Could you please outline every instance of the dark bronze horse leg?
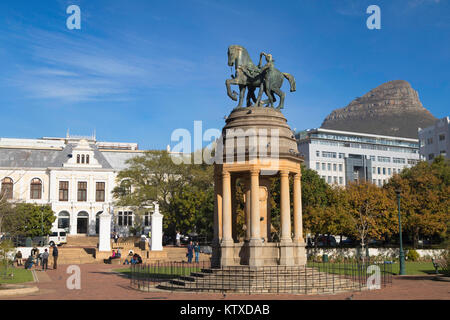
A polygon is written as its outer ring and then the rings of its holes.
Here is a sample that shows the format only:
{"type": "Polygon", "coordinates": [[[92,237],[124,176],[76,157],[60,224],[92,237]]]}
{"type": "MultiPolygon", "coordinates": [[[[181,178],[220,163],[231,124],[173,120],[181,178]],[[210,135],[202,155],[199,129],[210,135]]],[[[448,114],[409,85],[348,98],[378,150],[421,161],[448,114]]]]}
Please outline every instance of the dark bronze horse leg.
{"type": "Polygon", "coordinates": [[[237,93],[238,92],[234,91],[232,93],[230,85],[238,85],[239,83],[238,79],[234,78],[236,79],[228,79],[226,80],[227,94],[232,100],[237,101],[237,93]]]}
{"type": "Polygon", "coordinates": [[[243,100],[245,95],[246,87],[245,85],[239,85],[240,90],[239,101],[239,102],[237,107],[242,107],[243,100]]]}

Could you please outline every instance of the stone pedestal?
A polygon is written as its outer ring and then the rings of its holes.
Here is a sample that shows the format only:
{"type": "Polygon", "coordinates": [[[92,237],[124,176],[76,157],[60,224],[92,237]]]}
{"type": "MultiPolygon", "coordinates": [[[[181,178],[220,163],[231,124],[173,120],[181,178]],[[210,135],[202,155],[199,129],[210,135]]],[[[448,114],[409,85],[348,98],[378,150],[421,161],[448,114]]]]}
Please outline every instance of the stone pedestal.
{"type": "Polygon", "coordinates": [[[108,212],[104,211],[103,212],[103,213],[99,215],[99,245],[98,250],[101,252],[106,252],[111,253],[111,216],[108,212]]]}
{"type": "Polygon", "coordinates": [[[163,225],[162,223],[163,219],[163,215],[160,214],[159,209],[159,205],[156,203],[154,203],[155,207],[155,211],[154,212],[151,216],[151,245],[150,250],[153,251],[161,251],[163,250],[162,241],[162,229],[163,225]]]}

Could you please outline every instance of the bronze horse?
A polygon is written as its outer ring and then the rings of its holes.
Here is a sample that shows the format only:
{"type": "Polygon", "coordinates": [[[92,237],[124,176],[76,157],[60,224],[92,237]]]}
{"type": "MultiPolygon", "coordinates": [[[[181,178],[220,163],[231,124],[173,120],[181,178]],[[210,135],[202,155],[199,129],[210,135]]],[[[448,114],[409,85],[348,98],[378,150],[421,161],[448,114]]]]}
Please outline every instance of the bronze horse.
{"type": "Polygon", "coordinates": [[[236,73],[232,78],[226,80],[227,93],[230,98],[237,102],[237,92],[231,90],[230,85],[238,85],[240,90],[238,107],[242,107],[243,100],[246,88],[248,88],[247,101],[247,107],[251,106],[251,99],[258,107],[261,104],[273,107],[273,102],[277,100],[273,94],[277,94],[280,98],[280,102],[277,109],[283,109],[285,94],[280,89],[282,85],[284,78],[288,79],[290,83],[290,92],[295,91],[295,80],[293,76],[287,73],[283,73],[274,67],[271,59],[270,66],[261,69],[260,66],[254,65],[247,51],[244,47],[237,45],[231,45],[228,49],[228,66],[235,66],[236,73]],[[261,102],[261,96],[264,91],[269,98],[261,102]],[[257,100],[254,93],[257,88],[261,88],[257,100]]]}

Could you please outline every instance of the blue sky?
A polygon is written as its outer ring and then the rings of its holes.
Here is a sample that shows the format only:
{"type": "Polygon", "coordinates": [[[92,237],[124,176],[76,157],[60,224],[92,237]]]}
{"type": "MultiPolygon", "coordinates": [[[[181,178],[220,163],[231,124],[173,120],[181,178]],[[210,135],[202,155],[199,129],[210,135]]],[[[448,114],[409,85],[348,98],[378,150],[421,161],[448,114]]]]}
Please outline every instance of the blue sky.
{"type": "Polygon", "coordinates": [[[345,106],[355,98],[387,81],[400,79],[407,80],[418,92],[423,105],[439,118],[449,115],[450,87],[450,1],[442,0],[368,1],[349,0],[323,1],[233,1],[192,0],[178,1],[129,0],[47,1],[2,0],[0,4],[0,110],[1,118],[0,137],[36,138],[44,136],[64,136],[68,128],[72,134],[89,135],[95,130],[99,141],[138,142],[141,149],[160,149],[169,144],[172,131],[180,127],[193,131],[194,120],[203,120],[203,129],[224,127],[224,117],[237,104],[227,97],[224,82],[232,74],[227,64],[227,48],[231,43],[245,46],[256,64],[261,51],[272,52],[279,70],[295,75],[298,91],[291,94],[286,80],[283,88],[287,92],[285,114],[291,127],[298,130],[320,126],[323,120],[333,109],[345,106]],[[369,30],[366,26],[366,7],[376,3],[381,9],[381,30],[369,30]],[[66,28],[67,8],[71,3],[81,7],[81,30],[70,30],[66,28]]]}

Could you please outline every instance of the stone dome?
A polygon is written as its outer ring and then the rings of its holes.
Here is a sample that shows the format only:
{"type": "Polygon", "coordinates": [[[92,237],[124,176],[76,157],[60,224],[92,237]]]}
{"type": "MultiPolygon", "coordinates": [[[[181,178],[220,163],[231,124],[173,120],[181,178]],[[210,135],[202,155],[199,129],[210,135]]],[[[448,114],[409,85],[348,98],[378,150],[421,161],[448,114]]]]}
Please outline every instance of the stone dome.
{"type": "Polygon", "coordinates": [[[226,119],[226,124],[222,130],[223,146],[223,161],[232,154],[235,162],[238,156],[243,156],[244,151],[246,160],[257,158],[277,157],[282,158],[291,158],[297,161],[302,159],[298,153],[297,143],[293,132],[289,126],[285,117],[280,111],[272,108],[262,107],[235,108],[226,119]],[[232,151],[227,150],[232,144],[232,151]],[[277,151],[276,144],[278,144],[278,156],[277,151]],[[235,140],[230,143],[230,139],[235,140]]]}

